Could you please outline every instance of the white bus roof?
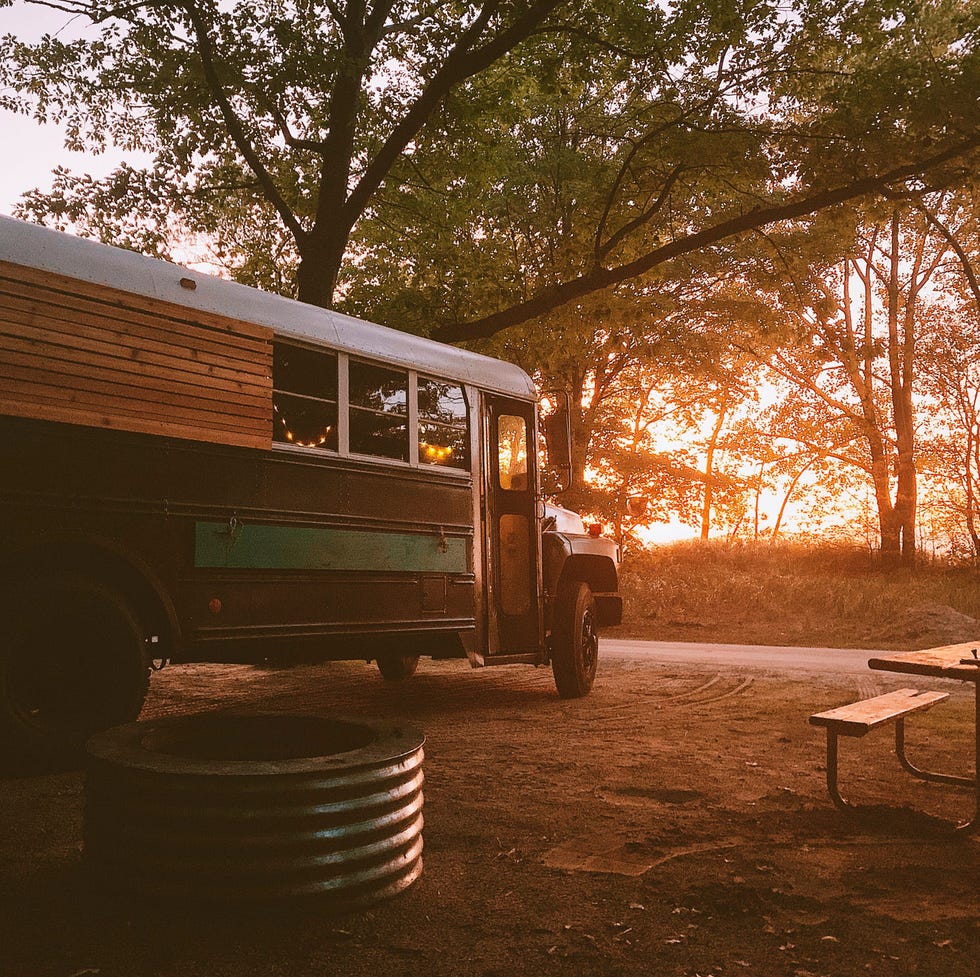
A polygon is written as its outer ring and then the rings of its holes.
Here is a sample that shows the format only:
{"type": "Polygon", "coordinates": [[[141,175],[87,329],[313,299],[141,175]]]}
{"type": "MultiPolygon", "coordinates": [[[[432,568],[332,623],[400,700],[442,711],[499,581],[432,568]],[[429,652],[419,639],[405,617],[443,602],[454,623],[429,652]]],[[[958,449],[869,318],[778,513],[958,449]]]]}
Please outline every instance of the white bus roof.
{"type": "Polygon", "coordinates": [[[525,372],[513,364],[215,277],[155,259],[0,215],[0,260],[53,273],[206,312],[271,328],[276,335],[312,342],[337,350],[456,380],[522,399],[535,398],[534,384],[525,372]],[[192,290],[180,286],[180,279],[192,278],[196,287],[192,290]]]}

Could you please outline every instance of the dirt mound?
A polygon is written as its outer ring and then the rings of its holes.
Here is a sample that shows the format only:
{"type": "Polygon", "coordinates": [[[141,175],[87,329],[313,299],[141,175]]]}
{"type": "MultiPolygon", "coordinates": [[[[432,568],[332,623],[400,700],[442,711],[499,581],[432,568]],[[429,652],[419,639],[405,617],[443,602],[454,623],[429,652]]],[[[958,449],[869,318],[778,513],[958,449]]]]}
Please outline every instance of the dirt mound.
{"type": "Polygon", "coordinates": [[[901,610],[894,619],[882,626],[869,630],[867,637],[885,647],[899,644],[915,649],[920,649],[975,640],[980,640],[980,621],[943,604],[921,604],[901,610]]]}

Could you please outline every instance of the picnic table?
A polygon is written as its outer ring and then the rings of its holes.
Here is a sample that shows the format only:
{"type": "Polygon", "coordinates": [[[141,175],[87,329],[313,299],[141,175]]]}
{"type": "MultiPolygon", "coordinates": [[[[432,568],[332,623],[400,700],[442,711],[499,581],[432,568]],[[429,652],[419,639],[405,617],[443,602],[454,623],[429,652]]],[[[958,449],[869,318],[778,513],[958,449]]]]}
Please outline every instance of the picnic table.
{"type": "Polygon", "coordinates": [[[882,725],[894,722],[896,753],[901,766],[912,775],[923,780],[972,788],[975,794],[974,814],[970,819],[956,826],[956,831],[973,831],[980,820],[980,640],[973,642],[938,647],[916,652],[882,654],[868,660],[870,669],[973,682],[975,694],[974,728],[976,771],[973,777],[923,770],[906,757],[904,721],[906,717],[948,699],[948,693],[903,689],[813,715],[809,721],[814,725],[826,727],[827,735],[827,785],[833,803],[844,810],[855,807],[842,797],[838,788],[838,736],[859,737],[882,725]]]}
{"type": "Polygon", "coordinates": [[[872,669],[900,673],[920,675],[970,682],[974,684],[975,706],[974,717],[975,773],[973,778],[921,770],[908,762],[904,752],[904,741],[898,751],[899,761],[911,774],[925,780],[973,787],[976,795],[973,818],[958,826],[958,830],[969,831],[976,828],[980,814],[980,659],[978,655],[979,641],[937,647],[917,652],[888,654],[870,658],[868,665],[872,669]]]}

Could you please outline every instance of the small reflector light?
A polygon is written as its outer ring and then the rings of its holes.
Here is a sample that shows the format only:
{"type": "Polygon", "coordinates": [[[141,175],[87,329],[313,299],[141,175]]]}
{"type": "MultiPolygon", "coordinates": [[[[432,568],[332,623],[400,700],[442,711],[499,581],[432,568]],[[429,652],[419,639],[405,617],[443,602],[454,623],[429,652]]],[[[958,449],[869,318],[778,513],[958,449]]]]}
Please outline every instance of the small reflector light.
{"type": "Polygon", "coordinates": [[[222,604],[221,600],[217,598],[214,598],[210,600],[208,607],[211,613],[216,615],[220,613],[222,609],[222,604]]]}
{"type": "Polygon", "coordinates": [[[190,290],[196,290],[196,283],[193,279],[185,277],[181,277],[179,281],[180,286],[185,289],[190,290]]]}
{"type": "Polygon", "coordinates": [[[588,526],[588,534],[592,537],[600,537],[602,532],[601,524],[597,523],[590,523],[588,526]]]}

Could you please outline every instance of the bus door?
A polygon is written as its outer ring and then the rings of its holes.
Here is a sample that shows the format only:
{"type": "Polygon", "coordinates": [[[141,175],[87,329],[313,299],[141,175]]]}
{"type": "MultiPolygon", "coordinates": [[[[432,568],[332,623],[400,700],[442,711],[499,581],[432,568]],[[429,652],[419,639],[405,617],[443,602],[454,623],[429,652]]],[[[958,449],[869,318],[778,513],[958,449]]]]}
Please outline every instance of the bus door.
{"type": "Polygon", "coordinates": [[[538,652],[542,638],[541,616],[539,610],[539,543],[536,520],[535,467],[535,405],[497,396],[485,396],[484,423],[487,429],[488,463],[485,467],[485,517],[488,563],[486,575],[488,595],[488,648],[490,655],[509,655],[538,652]]]}

